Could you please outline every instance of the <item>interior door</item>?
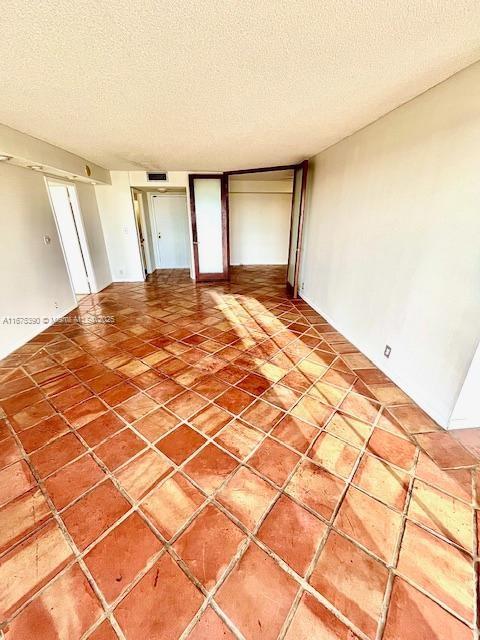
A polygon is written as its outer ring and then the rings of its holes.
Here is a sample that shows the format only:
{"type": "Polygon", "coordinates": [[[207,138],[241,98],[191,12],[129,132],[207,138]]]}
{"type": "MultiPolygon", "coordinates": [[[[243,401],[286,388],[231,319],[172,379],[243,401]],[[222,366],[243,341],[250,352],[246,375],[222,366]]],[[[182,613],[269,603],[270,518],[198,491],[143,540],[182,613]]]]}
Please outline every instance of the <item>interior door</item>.
{"type": "Polygon", "coordinates": [[[287,287],[294,299],[298,297],[299,281],[299,273],[301,257],[302,236],[305,204],[308,167],[308,161],[304,161],[294,169],[294,179],[292,199],[291,226],[287,278],[287,287]]]}
{"type": "Polygon", "coordinates": [[[188,216],[186,204],[186,196],[182,195],[168,194],[170,195],[152,195],[155,231],[154,236],[157,268],[189,268],[189,249],[188,216]]]}
{"type": "Polygon", "coordinates": [[[196,281],[227,280],[229,273],[227,195],[226,176],[216,174],[190,174],[189,181],[193,250],[196,281]]]}
{"type": "Polygon", "coordinates": [[[144,275],[147,276],[148,274],[146,257],[145,248],[145,237],[144,235],[140,217],[140,208],[139,199],[141,196],[137,193],[133,193],[133,203],[134,209],[135,219],[140,250],[140,254],[144,275]]]}
{"type": "Polygon", "coordinates": [[[73,289],[75,294],[81,295],[90,293],[90,286],[78,231],[75,220],[67,186],[53,183],[48,183],[48,187],[54,214],[66,263],[73,289]]]}

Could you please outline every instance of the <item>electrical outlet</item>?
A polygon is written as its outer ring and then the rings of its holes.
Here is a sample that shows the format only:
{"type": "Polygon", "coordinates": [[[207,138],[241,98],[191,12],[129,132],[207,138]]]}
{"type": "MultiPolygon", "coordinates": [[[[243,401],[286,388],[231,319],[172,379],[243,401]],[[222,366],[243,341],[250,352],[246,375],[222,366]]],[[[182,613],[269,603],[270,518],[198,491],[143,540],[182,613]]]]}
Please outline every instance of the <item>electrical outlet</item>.
{"type": "Polygon", "coordinates": [[[384,351],[384,356],[387,358],[389,358],[391,353],[391,347],[388,345],[386,345],[384,351]]]}
{"type": "Polygon", "coordinates": [[[57,301],[54,301],[54,308],[57,309],[59,308],[59,305],[57,301]]]}
{"type": "Polygon", "coordinates": [[[124,269],[122,268],[119,269],[119,273],[122,277],[124,274],[124,269]]]}

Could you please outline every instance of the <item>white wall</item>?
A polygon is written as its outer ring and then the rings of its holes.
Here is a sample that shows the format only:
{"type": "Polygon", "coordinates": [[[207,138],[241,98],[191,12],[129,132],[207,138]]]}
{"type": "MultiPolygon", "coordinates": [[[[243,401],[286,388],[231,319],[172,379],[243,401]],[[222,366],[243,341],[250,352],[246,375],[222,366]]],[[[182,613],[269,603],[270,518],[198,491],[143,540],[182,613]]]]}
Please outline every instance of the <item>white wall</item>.
{"type": "Polygon", "coordinates": [[[479,400],[480,392],[480,344],[477,348],[474,356],[450,419],[449,426],[453,429],[480,427],[480,404],[479,400]]]}
{"type": "Polygon", "coordinates": [[[304,284],[303,296],[396,382],[441,425],[447,425],[475,351],[480,332],[480,64],[476,64],[437,86],[340,143],[313,158],[310,191],[307,203],[306,240],[301,280],[304,284]],[[390,359],[384,359],[383,352],[386,343],[393,347],[390,359]]]}
{"type": "Polygon", "coordinates": [[[128,172],[111,171],[111,185],[96,185],[95,190],[99,213],[105,241],[113,281],[143,281],[144,277],[140,255],[128,172]]]}
{"type": "Polygon", "coordinates": [[[43,176],[30,170],[0,163],[0,192],[1,196],[0,221],[0,359],[33,337],[47,326],[43,319],[62,316],[77,305],[73,295],[43,176]],[[41,318],[40,324],[24,324],[12,325],[4,323],[4,317],[22,317],[41,318]],[[43,243],[45,234],[51,238],[50,244],[43,243]]]}
{"type": "Polygon", "coordinates": [[[230,228],[230,261],[232,265],[275,264],[286,264],[288,260],[288,249],[290,230],[292,180],[272,181],[247,181],[230,179],[229,198],[230,228]]]}

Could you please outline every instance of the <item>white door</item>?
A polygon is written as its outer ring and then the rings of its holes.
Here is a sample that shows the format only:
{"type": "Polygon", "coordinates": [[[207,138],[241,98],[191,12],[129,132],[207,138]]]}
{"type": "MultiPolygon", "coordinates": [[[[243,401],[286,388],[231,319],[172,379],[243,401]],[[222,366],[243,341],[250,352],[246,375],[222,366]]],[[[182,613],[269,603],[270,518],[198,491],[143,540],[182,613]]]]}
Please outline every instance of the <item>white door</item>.
{"type": "Polygon", "coordinates": [[[186,196],[180,195],[152,195],[154,223],[153,234],[157,268],[163,269],[170,268],[189,268],[189,242],[188,219],[186,196]]]}
{"type": "Polygon", "coordinates": [[[78,295],[86,294],[90,294],[90,289],[84,257],[79,238],[79,234],[75,220],[69,191],[67,186],[58,184],[49,183],[48,187],[59,234],[64,254],[74,293],[78,295]]]}

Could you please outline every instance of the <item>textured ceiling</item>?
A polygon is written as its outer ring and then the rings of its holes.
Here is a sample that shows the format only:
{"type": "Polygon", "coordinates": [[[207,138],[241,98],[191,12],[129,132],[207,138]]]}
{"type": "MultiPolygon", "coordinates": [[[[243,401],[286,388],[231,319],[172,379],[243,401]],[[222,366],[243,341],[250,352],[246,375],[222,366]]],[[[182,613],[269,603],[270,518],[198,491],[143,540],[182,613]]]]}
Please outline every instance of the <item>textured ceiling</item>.
{"type": "Polygon", "coordinates": [[[480,58],[480,2],[476,0],[194,0],[168,2],[149,0],[35,0],[3,0],[0,13],[0,122],[64,148],[111,169],[223,170],[290,163],[311,156],[480,58]]]}

